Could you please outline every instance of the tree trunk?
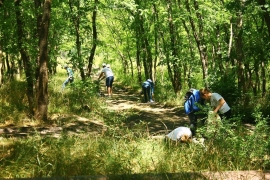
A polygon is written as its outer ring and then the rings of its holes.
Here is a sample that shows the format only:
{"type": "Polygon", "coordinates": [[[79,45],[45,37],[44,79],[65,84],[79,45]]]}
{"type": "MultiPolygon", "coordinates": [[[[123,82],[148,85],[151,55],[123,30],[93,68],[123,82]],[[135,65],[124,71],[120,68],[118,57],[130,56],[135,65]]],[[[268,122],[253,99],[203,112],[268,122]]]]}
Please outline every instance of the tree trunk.
{"type": "Polygon", "coordinates": [[[39,45],[39,72],[37,82],[38,80],[37,93],[37,109],[35,115],[36,118],[45,121],[47,120],[48,104],[48,64],[49,60],[48,53],[48,42],[49,26],[50,22],[51,6],[51,0],[45,0],[43,6],[43,13],[42,20],[40,23],[41,26],[39,36],[40,34],[39,40],[40,44],[39,45]]]}
{"type": "Polygon", "coordinates": [[[3,56],[2,47],[0,44],[0,89],[3,83],[3,66],[4,62],[3,64],[4,60],[3,62],[3,56]]]}
{"type": "Polygon", "coordinates": [[[192,69],[193,65],[192,67],[193,62],[195,62],[195,57],[194,53],[195,54],[193,49],[191,37],[190,32],[187,26],[185,21],[182,21],[182,23],[187,34],[188,38],[189,50],[191,61],[192,62],[186,63],[185,61],[184,66],[184,77],[187,77],[187,81],[189,89],[190,88],[192,88],[191,75],[192,69]],[[192,64],[190,65],[188,67],[188,64],[192,64]]]}
{"type": "Polygon", "coordinates": [[[265,62],[264,59],[261,63],[261,67],[262,69],[261,73],[262,83],[262,96],[264,97],[266,94],[266,86],[267,82],[266,71],[265,62]]]}
{"type": "Polygon", "coordinates": [[[169,51],[171,52],[170,57],[171,55],[173,59],[169,58],[170,59],[167,59],[168,72],[169,70],[170,77],[174,90],[175,94],[178,94],[180,90],[181,92],[182,86],[180,68],[180,64],[178,59],[179,59],[177,46],[177,42],[175,26],[173,21],[172,10],[172,4],[171,0],[167,0],[168,24],[170,38],[170,42],[169,51]]]}
{"type": "Polygon", "coordinates": [[[140,38],[139,31],[136,31],[136,64],[138,75],[138,82],[141,83],[142,83],[143,79],[142,81],[142,74],[141,70],[142,72],[141,68],[142,70],[140,56],[141,46],[141,42],[140,38]]]}
{"type": "Polygon", "coordinates": [[[91,73],[94,57],[97,44],[97,27],[96,23],[97,13],[97,5],[99,1],[97,0],[95,0],[94,11],[93,10],[92,21],[93,37],[93,42],[92,47],[90,53],[90,55],[88,59],[88,76],[89,78],[91,73]]]}
{"type": "Polygon", "coordinates": [[[69,0],[69,5],[71,13],[71,18],[73,22],[75,28],[76,36],[76,41],[77,57],[78,67],[81,75],[81,79],[84,80],[85,80],[85,73],[83,68],[84,66],[83,59],[82,61],[81,48],[80,31],[80,23],[81,19],[80,14],[80,0],[75,1],[73,0],[69,0]],[[73,4],[71,3],[75,3],[76,5],[75,4],[77,11],[76,14],[73,10],[73,4]]]}
{"type": "Polygon", "coordinates": [[[268,30],[268,35],[270,38],[270,19],[269,8],[268,10],[266,6],[268,6],[268,5],[265,0],[257,0],[260,5],[261,9],[262,7],[263,12],[263,16],[265,20],[268,30]]]}
{"type": "Polygon", "coordinates": [[[192,14],[190,9],[189,0],[186,0],[186,3],[185,3],[187,11],[189,12],[189,19],[193,33],[194,38],[196,42],[196,43],[199,53],[202,66],[203,75],[203,79],[205,82],[205,87],[208,87],[208,81],[207,83],[208,75],[208,60],[207,51],[207,47],[205,43],[204,36],[203,22],[201,14],[199,12],[199,6],[197,1],[195,0],[194,1],[194,7],[196,11],[196,15],[198,22],[198,29],[197,31],[196,26],[193,19],[191,15],[192,14]]]}
{"type": "Polygon", "coordinates": [[[26,94],[28,99],[29,107],[29,114],[32,116],[34,116],[34,96],[33,85],[34,87],[32,69],[29,55],[28,54],[26,48],[23,44],[24,39],[26,38],[24,34],[23,28],[23,24],[20,9],[21,4],[21,0],[15,0],[16,14],[17,25],[18,41],[18,48],[20,52],[22,61],[23,61],[24,69],[26,78],[27,86],[27,90],[26,94]]]}
{"type": "Polygon", "coordinates": [[[243,94],[246,93],[245,77],[244,72],[244,67],[245,67],[243,62],[244,60],[243,44],[242,39],[242,35],[243,31],[242,26],[242,14],[239,14],[238,18],[237,16],[237,20],[236,24],[237,28],[235,28],[235,32],[236,31],[234,34],[236,35],[234,39],[235,39],[236,56],[237,64],[238,82],[238,88],[241,92],[241,89],[243,94]]]}

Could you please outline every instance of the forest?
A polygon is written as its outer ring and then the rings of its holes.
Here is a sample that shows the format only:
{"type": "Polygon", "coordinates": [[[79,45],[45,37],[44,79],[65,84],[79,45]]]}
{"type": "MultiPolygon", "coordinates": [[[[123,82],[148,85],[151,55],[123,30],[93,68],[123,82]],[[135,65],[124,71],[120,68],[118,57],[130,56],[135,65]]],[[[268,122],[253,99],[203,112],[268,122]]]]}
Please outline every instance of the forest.
{"type": "MultiPolygon", "coordinates": [[[[97,96],[96,78],[101,69],[102,63],[110,64],[114,72],[118,88],[129,89],[134,96],[138,94],[143,80],[152,79],[155,83],[155,102],[183,109],[183,100],[185,92],[191,88],[208,88],[212,91],[220,93],[231,107],[234,117],[231,123],[226,124],[213,141],[210,142],[211,147],[216,147],[203,161],[199,155],[203,150],[199,149],[193,163],[198,165],[193,171],[214,170],[212,171],[226,170],[269,169],[270,165],[269,153],[270,145],[269,135],[270,95],[269,91],[270,65],[270,0],[120,0],[0,0],[0,121],[1,127],[8,123],[18,126],[26,122],[44,124],[50,124],[54,114],[71,114],[89,118],[97,117],[110,127],[100,139],[95,141],[93,137],[69,137],[66,133],[60,140],[32,137],[27,140],[1,140],[6,143],[0,155],[0,162],[2,161],[0,178],[66,176],[88,174],[119,174],[179,172],[181,168],[189,172],[186,161],[182,166],[169,165],[155,155],[160,153],[166,156],[171,152],[156,141],[148,144],[145,131],[133,132],[121,126],[121,121],[125,121],[138,112],[104,112],[105,101],[97,96]],[[140,165],[139,148],[142,144],[157,146],[161,151],[152,152],[155,158],[143,161],[140,165]],[[66,64],[73,69],[75,76],[75,83],[61,92],[61,86],[67,75],[63,68],[66,64]],[[255,129],[251,135],[241,128],[243,123],[250,123],[255,129]],[[86,160],[70,155],[77,153],[70,150],[76,146],[75,151],[84,154],[86,160]],[[33,153],[37,155],[25,167],[22,166],[33,153]],[[127,162],[118,162],[116,157],[131,159],[127,162]],[[60,160],[51,162],[53,155],[59,156],[60,160]],[[61,154],[54,152],[51,148],[61,149],[61,154]],[[73,170],[78,160],[83,164],[73,170]],[[127,133],[126,140],[117,138],[127,133]],[[91,159],[92,167],[88,166],[87,160],[91,159]],[[222,137],[232,135],[224,142],[222,137]],[[234,151],[225,152],[232,147],[236,147],[234,151]],[[219,159],[223,153],[223,163],[219,159]],[[24,155],[18,154],[21,148],[24,155]],[[125,142],[132,142],[130,147],[125,142]],[[90,153],[100,152],[95,156],[90,153]],[[155,167],[149,168],[151,162],[155,167]],[[33,172],[27,172],[28,167],[33,172]],[[100,163],[106,164],[103,168],[100,163]],[[111,142],[109,137],[114,137],[111,142]],[[86,145],[86,139],[90,144],[86,145]],[[18,162],[22,158],[23,162],[18,162]]],[[[184,146],[178,150],[193,154],[193,150],[184,146]]],[[[139,122],[136,127],[141,128],[147,126],[144,122],[139,122]]]]}

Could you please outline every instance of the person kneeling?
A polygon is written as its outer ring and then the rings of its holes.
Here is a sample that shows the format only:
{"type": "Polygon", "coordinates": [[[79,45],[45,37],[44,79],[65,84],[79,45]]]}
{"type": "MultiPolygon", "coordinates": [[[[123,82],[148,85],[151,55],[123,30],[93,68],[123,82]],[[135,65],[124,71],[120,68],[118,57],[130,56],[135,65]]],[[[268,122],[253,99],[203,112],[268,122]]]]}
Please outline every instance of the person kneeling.
{"type": "Polygon", "coordinates": [[[192,142],[192,133],[190,129],[191,128],[185,127],[179,127],[175,129],[164,137],[167,137],[165,138],[176,142],[183,142],[185,143],[192,142]]]}

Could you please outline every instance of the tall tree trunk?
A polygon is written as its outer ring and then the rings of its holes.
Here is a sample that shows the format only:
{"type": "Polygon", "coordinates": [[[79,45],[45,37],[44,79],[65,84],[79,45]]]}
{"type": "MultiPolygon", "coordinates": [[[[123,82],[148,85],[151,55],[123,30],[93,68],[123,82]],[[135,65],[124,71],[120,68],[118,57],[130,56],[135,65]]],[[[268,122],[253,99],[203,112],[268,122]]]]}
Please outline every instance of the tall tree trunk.
{"type": "Polygon", "coordinates": [[[204,32],[202,16],[199,12],[199,6],[197,1],[195,0],[193,0],[195,11],[196,9],[196,15],[198,22],[198,29],[196,29],[196,26],[194,21],[191,15],[189,0],[186,0],[186,3],[185,3],[187,11],[189,12],[189,19],[193,33],[194,38],[196,42],[196,43],[199,53],[202,66],[203,74],[203,79],[205,82],[205,87],[207,87],[209,86],[207,81],[208,77],[208,64],[207,47],[204,38],[204,32]]]}
{"type": "Polygon", "coordinates": [[[79,65],[78,67],[81,75],[82,80],[85,80],[85,73],[83,68],[84,66],[83,59],[82,61],[81,48],[80,31],[80,23],[81,19],[80,14],[80,0],[75,0],[77,1],[71,0],[69,0],[69,5],[71,13],[71,18],[73,22],[75,29],[76,35],[76,39],[77,57],[78,61],[77,61],[79,65]],[[73,10],[73,6],[72,3],[75,3],[76,5],[77,13],[75,14],[73,10]]]}
{"type": "Polygon", "coordinates": [[[268,35],[270,39],[270,18],[269,9],[267,9],[267,6],[269,6],[269,4],[267,4],[265,0],[257,0],[260,6],[263,11],[263,16],[265,20],[268,30],[268,35]]]}
{"type": "MultiPolygon", "coordinates": [[[[42,13],[40,11],[41,7],[42,9],[42,4],[41,0],[34,0],[35,9],[37,21],[36,23],[35,36],[39,41],[38,40],[37,48],[39,48],[40,42],[40,34],[38,34],[42,31],[40,31],[41,27],[42,17],[42,13]]],[[[35,76],[36,80],[38,79],[39,73],[39,68],[40,64],[39,60],[39,56],[37,56],[36,61],[36,65],[35,76]]],[[[38,82],[37,80],[36,82],[36,86],[38,86],[38,82]]]]}
{"type": "Polygon", "coordinates": [[[178,94],[180,90],[181,92],[182,87],[181,76],[179,59],[177,46],[177,42],[175,26],[173,20],[174,20],[172,14],[172,4],[171,0],[167,0],[167,7],[168,17],[168,21],[170,40],[170,49],[171,55],[173,59],[169,58],[167,61],[168,70],[170,71],[171,77],[170,75],[171,80],[174,90],[175,94],[178,94]]]}
{"type": "Polygon", "coordinates": [[[88,77],[89,77],[92,70],[92,68],[95,52],[97,44],[97,27],[96,23],[97,13],[97,5],[99,1],[97,0],[95,0],[94,7],[94,9],[92,17],[92,22],[93,38],[92,47],[90,53],[90,55],[88,59],[88,77]]]}
{"type": "Polygon", "coordinates": [[[43,13],[42,20],[40,23],[41,26],[39,36],[40,34],[39,40],[40,44],[39,45],[39,72],[37,82],[38,80],[37,93],[37,109],[35,115],[36,118],[45,121],[47,120],[48,104],[48,64],[49,60],[48,53],[48,39],[49,29],[51,10],[51,0],[45,0],[43,6],[43,13]]]}
{"type": "Polygon", "coordinates": [[[184,77],[187,77],[187,81],[189,89],[190,88],[192,88],[191,75],[193,64],[194,61],[195,63],[195,55],[192,44],[191,35],[189,30],[187,26],[185,21],[182,21],[182,23],[186,32],[188,37],[189,49],[191,61],[191,63],[190,62],[188,63],[185,62],[184,65],[184,77]],[[188,64],[192,64],[189,67],[188,64]]]}
{"type": "MultiPolygon", "coordinates": [[[[158,41],[159,35],[158,37],[159,26],[158,28],[159,22],[158,22],[159,20],[158,11],[155,3],[153,3],[154,15],[154,19],[155,29],[154,33],[155,47],[155,55],[153,68],[154,72],[153,73],[155,78],[156,78],[156,73],[157,71],[156,72],[158,57],[159,52],[158,54],[159,45],[158,41]]],[[[156,79],[155,79],[153,79],[155,83],[156,79]]]]}
{"type": "Polygon", "coordinates": [[[237,28],[235,28],[235,32],[234,34],[236,35],[234,39],[235,39],[236,57],[237,64],[238,82],[238,88],[243,94],[246,93],[245,76],[244,71],[244,67],[245,67],[243,62],[244,60],[243,44],[242,39],[243,32],[242,25],[243,21],[242,19],[242,15],[240,12],[239,15],[236,20],[237,21],[236,24],[237,28]]]}
{"type": "Polygon", "coordinates": [[[23,30],[23,24],[20,9],[21,4],[21,0],[15,0],[16,14],[17,25],[18,41],[18,48],[20,52],[22,61],[23,61],[24,69],[26,78],[27,86],[27,90],[26,94],[28,99],[29,107],[29,112],[31,116],[34,116],[34,94],[33,85],[34,87],[33,79],[32,68],[29,55],[28,54],[25,48],[27,47],[23,45],[24,39],[26,38],[23,30]]]}
{"type": "Polygon", "coordinates": [[[266,71],[265,62],[264,59],[261,63],[261,67],[262,69],[261,73],[262,83],[262,96],[264,97],[266,94],[266,86],[267,82],[266,71]]]}
{"type": "MultiPolygon", "coordinates": [[[[138,82],[141,83],[142,83],[143,79],[142,81],[142,75],[141,58],[140,54],[141,48],[141,43],[140,34],[139,30],[137,31],[136,32],[136,66],[138,74],[138,82]]],[[[136,25],[137,29],[140,29],[137,27],[136,25]]]]}
{"type": "Polygon", "coordinates": [[[2,47],[0,44],[0,88],[2,86],[3,82],[3,66],[4,62],[3,57],[2,47]]]}

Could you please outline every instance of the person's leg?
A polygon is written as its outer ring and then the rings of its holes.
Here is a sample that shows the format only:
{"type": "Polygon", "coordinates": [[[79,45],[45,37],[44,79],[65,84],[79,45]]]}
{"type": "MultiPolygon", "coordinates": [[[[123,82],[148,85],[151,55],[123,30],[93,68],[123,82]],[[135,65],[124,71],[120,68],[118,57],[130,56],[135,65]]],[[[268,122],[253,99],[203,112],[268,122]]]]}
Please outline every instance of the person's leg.
{"type": "Polygon", "coordinates": [[[110,78],[108,76],[106,79],[106,84],[108,96],[110,96],[110,89],[111,91],[110,84],[110,78]]]}
{"type": "Polygon", "coordinates": [[[147,87],[145,86],[143,86],[142,89],[144,96],[145,102],[147,102],[147,87]]]}
{"type": "Polygon", "coordinates": [[[63,91],[65,87],[68,83],[69,81],[69,78],[67,78],[62,85],[62,89],[63,91]]]}
{"type": "Polygon", "coordinates": [[[110,90],[109,90],[111,97],[112,95],[112,88],[114,80],[114,77],[113,76],[109,77],[110,79],[109,86],[110,90]]]}
{"type": "Polygon", "coordinates": [[[152,96],[151,89],[149,85],[148,89],[148,93],[149,99],[150,102],[154,102],[152,96]]]}
{"type": "Polygon", "coordinates": [[[197,114],[196,116],[195,112],[192,112],[188,114],[188,115],[190,122],[190,128],[192,132],[192,135],[195,136],[197,128],[197,114]]]}
{"type": "Polygon", "coordinates": [[[108,94],[108,96],[111,96],[111,87],[108,86],[107,88],[108,94]]]}
{"type": "Polygon", "coordinates": [[[152,100],[152,98],[150,86],[147,86],[147,95],[149,99],[150,103],[152,100]]]}

